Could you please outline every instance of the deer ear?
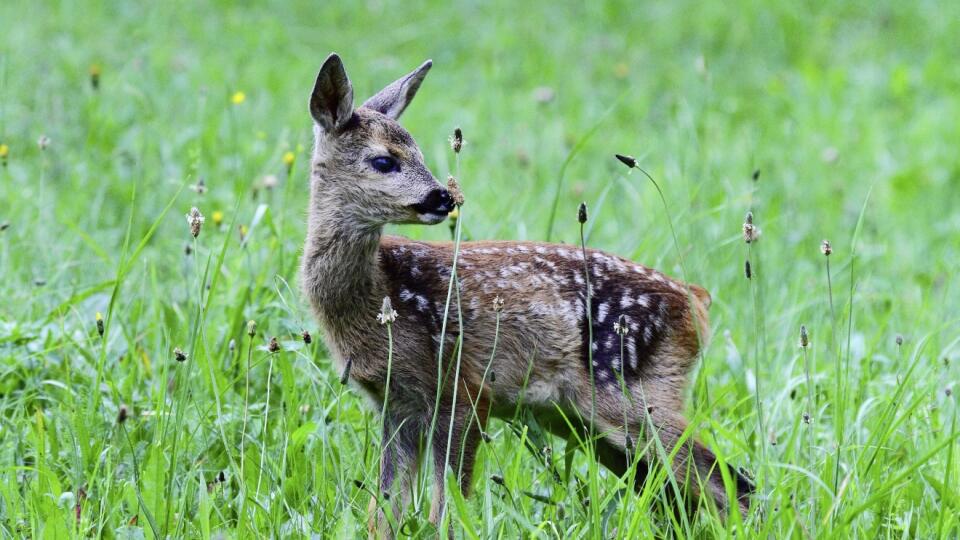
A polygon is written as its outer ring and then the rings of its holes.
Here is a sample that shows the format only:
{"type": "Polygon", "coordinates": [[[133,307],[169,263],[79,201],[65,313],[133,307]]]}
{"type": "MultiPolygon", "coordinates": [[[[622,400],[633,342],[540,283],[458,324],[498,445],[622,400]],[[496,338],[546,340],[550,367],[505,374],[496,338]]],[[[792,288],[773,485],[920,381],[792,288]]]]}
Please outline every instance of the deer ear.
{"type": "Polygon", "coordinates": [[[341,59],[336,53],[331,53],[327,58],[319,71],[309,104],[311,115],[319,127],[328,132],[334,132],[343,126],[351,117],[353,113],[353,89],[344,69],[341,59]]]}
{"type": "Polygon", "coordinates": [[[395,81],[370,98],[364,103],[363,107],[377,111],[395,120],[399,118],[402,113],[414,97],[427,73],[432,66],[432,60],[428,60],[415,70],[403,77],[395,81]]]}

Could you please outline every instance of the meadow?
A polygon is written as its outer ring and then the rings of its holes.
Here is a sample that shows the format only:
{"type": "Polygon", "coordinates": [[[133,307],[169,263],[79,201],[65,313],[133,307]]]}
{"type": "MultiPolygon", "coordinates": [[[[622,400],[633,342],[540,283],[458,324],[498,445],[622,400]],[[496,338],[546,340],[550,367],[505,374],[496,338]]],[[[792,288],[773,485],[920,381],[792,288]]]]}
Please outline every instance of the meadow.
{"type": "MultiPolygon", "coordinates": [[[[14,538],[349,538],[366,536],[367,503],[377,480],[379,415],[356,390],[341,384],[297,280],[304,237],[312,131],[307,101],[318,68],[331,50],[341,54],[360,100],[431,57],[435,65],[403,119],[438,179],[456,171],[448,137],[459,126],[466,141],[458,165],[466,201],[459,216],[463,239],[547,240],[579,245],[578,204],[589,205],[584,242],[701,285],[710,290],[713,339],[701,358],[685,411],[702,439],[755,480],[757,491],[748,519],[724,518],[708,508],[687,517],[664,510],[669,479],[660,473],[636,494],[569,441],[549,438],[526,416],[492,423],[479,452],[471,498],[463,499],[449,486],[447,522],[458,538],[760,537],[765,538],[952,538],[960,534],[957,395],[960,331],[960,121],[960,2],[543,2],[302,2],[13,2],[0,3],[0,488],[0,536],[14,538]],[[613,159],[615,153],[632,155],[662,189],[663,199],[647,177],[613,159]],[[748,245],[742,231],[748,211],[762,235],[748,245]],[[206,218],[195,238],[185,217],[193,206],[206,218]]],[[[423,472],[401,533],[425,539],[437,534],[427,520],[430,474],[423,472]]],[[[451,226],[393,226],[390,232],[420,239],[450,240],[451,226]]]]}

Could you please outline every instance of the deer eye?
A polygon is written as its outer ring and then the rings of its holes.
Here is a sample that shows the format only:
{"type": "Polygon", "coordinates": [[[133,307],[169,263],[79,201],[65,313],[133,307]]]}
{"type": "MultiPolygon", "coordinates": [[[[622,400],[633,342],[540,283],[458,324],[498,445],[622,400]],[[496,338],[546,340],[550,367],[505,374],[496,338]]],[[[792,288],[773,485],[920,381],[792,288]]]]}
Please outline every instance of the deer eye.
{"type": "Polygon", "coordinates": [[[371,159],[370,163],[373,168],[379,172],[384,174],[399,171],[399,164],[393,157],[387,156],[379,156],[371,159]]]}

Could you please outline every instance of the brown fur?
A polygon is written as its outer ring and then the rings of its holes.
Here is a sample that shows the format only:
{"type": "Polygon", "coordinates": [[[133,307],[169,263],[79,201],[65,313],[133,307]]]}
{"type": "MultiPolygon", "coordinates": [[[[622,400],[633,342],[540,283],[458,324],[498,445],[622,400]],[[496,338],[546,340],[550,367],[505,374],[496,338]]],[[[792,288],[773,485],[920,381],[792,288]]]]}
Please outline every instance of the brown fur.
{"type": "MultiPolygon", "coordinates": [[[[597,453],[603,463],[618,473],[626,469],[627,436],[637,448],[643,448],[653,430],[667,453],[674,451],[687,427],[682,414],[684,393],[702,343],[710,337],[706,310],[712,300],[704,288],[685,284],[627,260],[595,250],[586,250],[591,296],[588,319],[583,253],[578,247],[530,242],[469,242],[461,244],[456,267],[457,283],[447,311],[446,304],[454,258],[454,244],[419,242],[381,235],[386,223],[439,221],[410,208],[441,187],[425,167],[415,141],[394,121],[414,94],[429,64],[398,81],[373,98],[347,118],[340,111],[353,110],[341,101],[352,98],[338,58],[330,57],[322,70],[310,106],[317,124],[307,242],[303,257],[302,284],[320,323],[333,358],[342,365],[351,359],[351,379],[381,407],[386,385],[388,345],[386,328],[376,323],[383,297],[389,297],[399,316],[392,325],[393,345],[380,489],[388,493],[397,477],[408,491],[423,441],[429,438],[432,418],[437,415],[431,438],[436,481],[430,520],[439,521],[443,504],[443,464],[450,438],[450,464],[465,494],[469,490],[475,452],[488,417],[511,415],[521,405],[543,416],[546,427],[563,436],[570,427],[556,417],[557,408],[587,431],[602,435],[597,453]],[[389,174],[376,173],[368,165],[369,156],[387,153],[399,160],[400,170],[389,174]],[[627,322],[626,334],[615,333],[614,326],[622,314],[627,322]],[[502,313],[493,306],[497,297],[503,300],[502,313]]],[[[713,453],[692,439],[678,449],[672,466],[679,481],[698,494],[700,484],[687,475],[690,465],[722,509],[729,504],[713,453]]],[[[737,504],[746,511],[749,482],[739,479],[737,504]]],[[[390,535],[380,511],[379,533],[390,535]]],[[[644,462],[658,460],[657,452],[649,452],[644,462]]]]}

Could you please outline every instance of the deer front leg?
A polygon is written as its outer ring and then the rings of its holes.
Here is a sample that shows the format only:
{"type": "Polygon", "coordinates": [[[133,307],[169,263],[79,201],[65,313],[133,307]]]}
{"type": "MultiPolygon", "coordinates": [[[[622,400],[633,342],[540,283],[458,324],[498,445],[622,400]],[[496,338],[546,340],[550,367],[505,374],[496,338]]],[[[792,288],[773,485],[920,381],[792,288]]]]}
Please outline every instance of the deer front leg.
{"type": "MultiPolygon", "coordinates": [[[[458,486],[464,496],[468,496],[471,486],[473,469],[481,433],[486,424],[489,406],[485,396],[466,391],[464,395],[458,396],[458,406],[452,411],[449,404],[442,404],[437,417],[438,422],[432,445],[433,460],[435,468],[434,475],[433,498],[430,511],[430,522],[439,527],[441,523],[445,506],[445,496],[444,483],[447,467],[457,474],[458,486]],[[451,425],[451,415],[454,419],[451,425]]],[[[448,536],[453,537],[452,526],[448,536]]]]}
{"type": "Polygon", "coordinates": [[[404,510],[410,502],[412,483],[418,469],[422,428],[418,420],[408,417],[402,418],[388,412],[383,422],[381,449],[379,488],[378,496],[371,497],[368,509],[369,514],[368,533],[371,538],[391,538],[395,536],[394,531],[399,529],[404,510]],[[399,478],[399,486],[395,487],[399,478]]]}

